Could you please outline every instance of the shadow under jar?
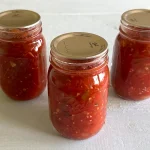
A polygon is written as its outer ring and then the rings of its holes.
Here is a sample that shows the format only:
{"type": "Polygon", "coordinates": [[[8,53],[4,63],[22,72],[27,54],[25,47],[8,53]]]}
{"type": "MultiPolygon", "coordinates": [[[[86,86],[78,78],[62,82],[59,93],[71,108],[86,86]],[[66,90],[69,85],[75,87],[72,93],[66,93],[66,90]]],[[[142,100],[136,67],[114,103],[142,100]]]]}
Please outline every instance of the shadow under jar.
{"type": "Polygon", "coordinates": [[[27,10],[11,10],[0,13],[0,84],[2,89],[6,95],[15,100],[29,100],[34,98],[40,95],[43,91],[46,85],[46,45],[45,40],[42,34],[42,24],[40,20],[40,15],[35,12],[27,10]]]}
{"type": "Polygon", "coordinates": [[[112,85],[114,89],[117,94],[118,95],[124,99],[137,100],[142,100],[150,97],[150,10],[142,9],[137,9],[133,10],[130,10],[124,13],[122,16],[120,28],[120,32],[117,37],[114,46],[114,48],[112,66],[111,74],[112,80],[112,85]]]}
{"type": "Polygon", "coordinates": [[[50,113],[51,120],[54,126],[59,133],[63,136],[72,139],[85,139],[91,137],[99,131],[103,125],[105,121],[107,100],[108,90],[109,70],[107,65],[108,61],[107,51],[107,42],[102,37],[88,33],[84,33],[77,32],[73,33],[70,33],[59,36],[54,39],[51,44],[51,58],[50,60],[51,64],[49,69],[48,78],[48,89],[50,113]]]}

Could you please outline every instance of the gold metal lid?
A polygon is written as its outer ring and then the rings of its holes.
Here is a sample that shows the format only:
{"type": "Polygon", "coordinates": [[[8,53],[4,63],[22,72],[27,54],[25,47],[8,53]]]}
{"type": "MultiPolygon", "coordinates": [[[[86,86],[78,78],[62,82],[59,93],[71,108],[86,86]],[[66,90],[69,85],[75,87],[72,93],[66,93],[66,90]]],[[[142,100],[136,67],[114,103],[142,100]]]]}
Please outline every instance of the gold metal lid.
{"type": "Polygon", "coordinates": [[[134,9],[132,10],[126,11],[126,12],[122,14],[121,21],[124,25],[137,27],[142,28],[150,28],[150,10],[146,9],[134,9]]]}
{"type": "Polygon", "coordinates": [[[72,32],[74,33],[69,33],[61,35],[57,37],[52,41],[51,46],[51,51],[52,55],[58,56],[63,58],[72,59],[76,59],[80,60],[87,59],[95,58],[105,53],[107,53],[107,49],[108,45],[105,39],[97,35],[89,33],[79,32],[72,32]]]}
{"type": "Polygon", "coordinates": [[[29,28],[33,26],[34,26],[40,22],[40,15],[38,13],[28,10],[9,10],[7,11],[1,12],[0,15],[0,29],[4,29],[8,28],[6,29],[21,28],[29,28]]]}

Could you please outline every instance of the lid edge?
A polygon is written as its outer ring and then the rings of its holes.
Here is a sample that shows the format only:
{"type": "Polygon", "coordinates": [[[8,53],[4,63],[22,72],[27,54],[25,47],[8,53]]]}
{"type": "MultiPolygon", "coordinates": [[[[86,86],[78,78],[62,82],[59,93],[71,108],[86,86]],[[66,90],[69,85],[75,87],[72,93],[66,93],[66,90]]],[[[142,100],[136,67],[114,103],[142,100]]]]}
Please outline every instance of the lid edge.
{"type": "Polygon", "coordinates": [[[9,30],[13,29],[17,29],[15,28],[20,29],[24,29],[33,27],[37,25],[42,22],[41,19],[41,15],[40,17],[39,13],[36,12],[31,10],[25,9],[11,9],[13,10],[8,10],[1,12],[0,11],[0,15],[4,13],[5,13],[13,11],[27,11],[35,14],[39,17],[37,21],[36,22],[26,26],[17,26],[15,27],[5,26],[1,24],[0,25],[0,29],[11,29],[9,30]]]}

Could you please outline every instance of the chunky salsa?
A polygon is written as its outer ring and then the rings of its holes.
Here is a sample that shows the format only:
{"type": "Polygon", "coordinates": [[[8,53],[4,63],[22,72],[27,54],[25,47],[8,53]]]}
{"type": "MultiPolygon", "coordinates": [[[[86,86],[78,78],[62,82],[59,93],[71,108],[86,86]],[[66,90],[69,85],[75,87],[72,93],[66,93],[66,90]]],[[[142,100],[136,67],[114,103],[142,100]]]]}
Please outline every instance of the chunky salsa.
{"type": "Polygon", "coordinates": [[[117,37],[114,46],[114,51],[112,65],[112,86],[113,86],[116,93],[120,96],[125,99],[138,100],[146,99],[146,98],[150,97],[150,19],[149,21],[150,15],[150,10],[146,9],[135,9],[124,12],[122,15],[121,18],[120,32],[117,37]]]}
{"type": "Polygon", "coordinates": [[[28,10],[8,10],[0,13],[0,84],[3,91],[11,98],[15,100],[29,100],[34,98],[41,94],[44,89],[46,85],[46,45],[45,40],[42,34],[42,23],[40,19],[40,15],[38,13],[28,10]]]}
{"type": "Polygon", "coordinates": [[[102,127],[105,121],[108,90],[109,71],[107,66],[108,60],[107,52],[108,52],[107,46],[107,42],[101,37],[93,34],[87,33],[75,32],[73,33],[68,33],[57,37],[52,41],[51,46],[51,58],[50,60],[51,64],[49,68],[48,77],[48,91],[49,99],[50,117],[53,124],[56,129],[62,136],[73,139],[85,139],[90,137],[97,133],[102,127]]]}
{"type": "Polygon", "coordinates": [[[46,85],[46,46],[45,41],[42,35],[38,35],[36,38],[28,40],[18,41],[8,41],[0,40],[0,82],[2,90],[10,97],[15,100],[27,100],[32,99],[38,96],[44,89],[46,85]]]}
{"type": "Polygon", "coordinates": [[[50,105],[50,114],[52,122],[57,131],[61,133],[64,137],[76,139],[84,139],[89,137],[97,133],[103,125],[105,121],[108,90],[108,85],[109,71],[107,66],[100,68],[99,66],[99,70],[96,74],[94,69],[90,70],[87,74],[79,72],[77,69],[75,74],[62,73],[51,66],[49,71],[48,80],[49,80],[48,85],[49,89],[48,89],[50,105]]]}
{"type": "Polygon", "coordinates": [[[141,34],[137,31],[138,32],[127,32],[130,37],[130,38],[122,34],[119,34],[116,39],[114,47],[114,52],[112,70],[112,85],[114,88],[117,94],[123,98],[127,99],[138,100],[146,99],[146,98],[150,97],[150,36],[148,39],[148,33],[141,34]]]}

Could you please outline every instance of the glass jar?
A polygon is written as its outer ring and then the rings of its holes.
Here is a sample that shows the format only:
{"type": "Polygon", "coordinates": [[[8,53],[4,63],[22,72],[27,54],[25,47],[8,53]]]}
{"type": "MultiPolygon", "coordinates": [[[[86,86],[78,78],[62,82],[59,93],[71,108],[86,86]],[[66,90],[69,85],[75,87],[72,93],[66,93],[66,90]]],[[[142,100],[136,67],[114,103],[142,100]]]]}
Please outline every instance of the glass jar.
{"type": "Polygon", "coordinates": [[[40,20],[40,15],[35,12],[27,10],[11,10],[0,13],[0,84],[2,89],[6,95],[15,100],[29,100],[34,98],[40,95],[43,91],[46,85],[46,45],[45,40],[42,34],[42,24],[40,20]]]}
{"type": "Polygon", "coordinates": [[[73,139],[85,139],[91,137],[99,131],[103,125],[105,121],[108,90],[109,71],[107,66],[108,60],[107,51],[107,43],[102,37],[88,33],[84,33],[76,32],[74,33],[70,33],[59,36],[54,39],[51,44],[51,58],[50,60],[51,64],[49,69],[48,78],[48,89],[50,113],[51,120],[53,124],[56,129],[62,136],[73,139]]]}
{"type": "Polygon", "coordinates": [[[138,100],[142,100],[147,98],[150,97],[150,18],[150,10],[140,9],[135,9],[137,10],[132,10],[125,12],[122,16],[120,28],[120,32],[117,37],[114,46],[114,51],[112,65],[112,85],[114,89],[117,94],[118,95],[124,99],[138,100]]]}

